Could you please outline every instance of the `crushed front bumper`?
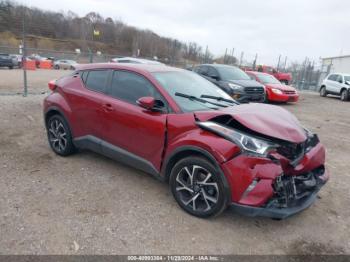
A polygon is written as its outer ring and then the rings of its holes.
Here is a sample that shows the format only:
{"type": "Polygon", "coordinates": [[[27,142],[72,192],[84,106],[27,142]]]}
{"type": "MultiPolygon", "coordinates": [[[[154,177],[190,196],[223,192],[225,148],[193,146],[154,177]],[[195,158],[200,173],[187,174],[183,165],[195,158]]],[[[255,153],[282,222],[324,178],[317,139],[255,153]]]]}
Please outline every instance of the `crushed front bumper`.
{"type": "Polygon", "coordinates": [[[250,216],[262,216],[280,219],[288,217],[305,209],[311,205],[314,201],[320,188],[326,183],[329,178],[329,174],[324,167],[325,161],[325,149],[321,143],[318,143],[309,150],[294,164],[289,160],[278,154],[274,155],[274,159],[262,158],[241,154],[226,162],[221,165],[231,189],[231,208],[240,213],[250,216]]]}
{"type": "MultiPolygon", "coordinates": [[[[309,175],[315,179],[315,185],[309,185],[311,190],[300,190],[298,193],[298,188],[294,186],[294,192],[285,192],[290,195],[280,196],[276,196],[271,199],[265,206],[261,207],[257,207],[242,205],[235,203],[231,204],[230,208],[236,212],[244,215],[253,217],[257,216],[266,217],[277,219],[284,219],[302,211],[306,209],[311,206],[316,199],[319,191],[322,187],[328,180],[329,176],[328,172],[324,169],[320,168],[317,172],[311,172],[309,175]]],[[[311,180],[306,180],[304,181],[308,182],[311,180]]]]}

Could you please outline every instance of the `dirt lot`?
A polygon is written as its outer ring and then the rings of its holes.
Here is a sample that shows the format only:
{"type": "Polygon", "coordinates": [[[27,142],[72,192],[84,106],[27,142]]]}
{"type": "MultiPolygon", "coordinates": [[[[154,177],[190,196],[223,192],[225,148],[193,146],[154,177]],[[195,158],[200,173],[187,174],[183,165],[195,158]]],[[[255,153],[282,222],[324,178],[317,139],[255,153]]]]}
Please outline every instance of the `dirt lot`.
{"type": "MultiPolygon", "coordinates": [[[[58,157],[49,149],[43,124],[41,106],[44,95],[33,95],[26,98],[19,96],[0,96],[0,254],[170,254],[283,254],[350,253],[350,196],[349,192],[350,176],[350,140],[349,136],[350,124],[350,102],[344,103],[336,98],[322,98],[312,93],[302,93],[301,101],[295,105],[284,105],[285,108],[295,113],[304,125],[319,134],[328,151],[328,167],[332,174],[331,180],[320,193],[320,197],[314,205],[304,212],[286,220],[278,221],[261,218],[247,218],[228,211],[217,218],[206,220],[195,218],[183,212],[172,198],[167,186],[148,175],[125,166],[93,153],[83,152],[67,158],[58,157]]],[[[15,71],[0,70],[0,90],[6,90],[2,83],[15,83],[15,71]]],[[[36,77],[37,81],[36,90],[45,89],[47,80],[36,77]]],[[[63,73],[56,71],[47,71],[45,78],[51,78],[53,74],[63,73]]]]}

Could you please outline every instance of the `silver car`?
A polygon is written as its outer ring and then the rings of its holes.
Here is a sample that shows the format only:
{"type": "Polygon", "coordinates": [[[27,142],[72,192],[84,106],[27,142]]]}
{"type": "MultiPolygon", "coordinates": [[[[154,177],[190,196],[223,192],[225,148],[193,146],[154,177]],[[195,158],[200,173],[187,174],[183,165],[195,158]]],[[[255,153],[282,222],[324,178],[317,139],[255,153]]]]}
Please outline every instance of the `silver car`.
{"type": "Polygon", "coordinates": [[[54,69],[62,69],[67,70],[65,69],[75,70],[75,69],[78,64],[76,61],[72,60],[56,60],[54,63],[54,69]]]}
{"type": "Polygon", "coordinates": [[[322,83],[320,89],[320,95],[323,97],[327,96],[327,94],[330,94],[340,96],[341,101],[348,101],[350,97],[350,74],[337,73],[333,73],[328,75],[322,83]]]}

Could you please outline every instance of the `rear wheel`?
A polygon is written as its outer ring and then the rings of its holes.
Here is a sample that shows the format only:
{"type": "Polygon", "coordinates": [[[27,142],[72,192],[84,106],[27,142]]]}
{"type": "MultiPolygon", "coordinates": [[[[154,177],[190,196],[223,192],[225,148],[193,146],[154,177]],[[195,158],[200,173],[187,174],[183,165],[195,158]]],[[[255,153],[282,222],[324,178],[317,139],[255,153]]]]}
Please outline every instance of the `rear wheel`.
{"type": "Polygon", "coordinates": [[[343,89],[341,92],[341,96],[340,97],[341,101],[348,101],[349,99],[349,93],[347,89],[343,89]]]}
{"type": "Polygon", "coordinates": [[[190,214],[199,217],[203,218],[218,215],[227,208],[228,197],[225,191],[224,184],[219,172],[208,160],[198,157],[189,157],[181,160],[173,167],[170,177],[170,187],[173,195],[180,207],[190,214]]]}
{"type": "Polygon", "coordinates": [[[63,117],[59,115],[53,115],[48,119],[47,124],[47,128],[48,140],[51,147],[54,152],[59,155],[63,156],[67,156],[75,152],[75,148],[72,140],[72,136],[69,127],[67,123],[63,117]]]}
{"type": "Polygon", "coordinates": [[[54,69],[59,70],[60,69],[59,65],[55,65],[54,68],[54,69]]]}
{"type": "Polygon", "coordinates": [[[326,97],[327,95],[326,87],[324,86],[322,86],[320,90],[320,96],[322,97],[326,97]]]}

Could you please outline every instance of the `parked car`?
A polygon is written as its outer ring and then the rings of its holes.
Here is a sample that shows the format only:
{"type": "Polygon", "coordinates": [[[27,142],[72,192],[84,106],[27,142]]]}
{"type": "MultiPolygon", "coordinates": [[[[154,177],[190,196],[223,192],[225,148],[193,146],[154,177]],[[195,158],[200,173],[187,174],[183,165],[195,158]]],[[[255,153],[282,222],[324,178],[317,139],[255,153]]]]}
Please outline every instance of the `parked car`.
{"type": "Polygon", "coordinates": [[[287,217],[307,208],[315,201],[318,192],[328,179],[329,175],[325,168],[325,149],[316,135],[301,126],[295,117],[286,110],[276,106],[256,103],[248,104],[238,104],[218,87],[196,74],[187,70],[163,66],[110,63],[80,65],[75,72],[50,83],[49,88],[53,91],[44,99],[44,114],[49,144],[55,153],[62,156],[67,156],[75,152],[77,148],[92,150],[132,166],[170,183],[171,192],[182,209],[195,216],[207,217],[219,214],[229,206],[238,212],[252,216],[265,216],[280,219],[287,217]]]}
{"type": "Polygon", "coordinates": [[[163,63],[153,60],[144,59],[131,57],[121,57],[119,58],[114,58],[109,62],[118,63],[125,63],[142,64],[147,64],[160,65],[164,65],[163,63]]]}
{"type": "Polygon", "coordinates": [[[75,70],[75,69],[78,64],[76,61],[72,60],[56,60],[53,65],[54,69],[58,69],[56,70],[62,69],[67,70],[67,69],[71,70],[75,70]]]}
{"type": "Polygon", "coordinates": [[[0,67],[8,67],[9,69],[13,69],[16,64],[16,63],[12,57],[8,54],[0,54],[0,67]]]}
{"type": "Polygon", "coordinates": [[[257,72],[258,71],[259,72],[267,73],[274,76],[277,79],[282,83],[286,85],[290,84],[292,81],[292,75],[289,73],[285,73],[277,71],[276,69],[270,66],[260,65],[259,64],[257,72]]]}
{"type": "Polygon", "coordinates": [[[218,64],[205,64],[194,67],[193,71],[199,74],[219,87],[227,93],[233,98],[240,102],[248,102],[250,101],[263,102],[265,98],[265,91],[264,86],[256,81],[251,79],[246,73],[237,67],[233,66],[224,65],[218,64]]]}
{"type": "Polygon", "coordinates": [[[20,68],[22,67],[22,62],[23,56],[19,54],[10,54],[9,56],[13,59],[14,63],[14,66],[20,68]]]}
{"type": "Polygon", "coordinates": [[[328,75],[322,83],[320,89],[320,94],[323,98],[329,94],[340,96],[341,101],[348,101],[350,97],[350,74],[337,73],[333,73],[328,75]]]}
{"type": "Polygon", "coordinates": [[[264,85],[265,87],[266,93],[265,102],[297,102],[299,98],[299,95],[297,91],[294,87],[285,85],[283,84],[273,76],[269,74],[252,71],[246,71],[246,72],[252,79],[257,81],[264,85]]]}

